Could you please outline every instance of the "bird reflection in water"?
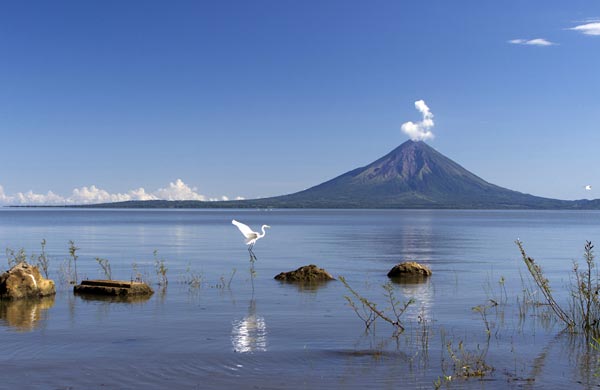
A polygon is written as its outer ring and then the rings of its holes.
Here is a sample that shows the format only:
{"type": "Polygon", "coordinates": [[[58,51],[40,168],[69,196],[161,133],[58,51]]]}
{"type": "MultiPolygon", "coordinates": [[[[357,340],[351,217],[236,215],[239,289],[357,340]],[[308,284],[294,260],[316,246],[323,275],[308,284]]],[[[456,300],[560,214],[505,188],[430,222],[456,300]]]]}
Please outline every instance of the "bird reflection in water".
{"type": "Polygon", "coordinates": [[[243,319],[239,320],[233,321],[232,334],[231,338],[234,351],[242,353],[254,352],[267,350],[267,330],[265,321],[263,317],[256,314],[256,301],[252,298],[248,309],[248,313],[243,319]]]}

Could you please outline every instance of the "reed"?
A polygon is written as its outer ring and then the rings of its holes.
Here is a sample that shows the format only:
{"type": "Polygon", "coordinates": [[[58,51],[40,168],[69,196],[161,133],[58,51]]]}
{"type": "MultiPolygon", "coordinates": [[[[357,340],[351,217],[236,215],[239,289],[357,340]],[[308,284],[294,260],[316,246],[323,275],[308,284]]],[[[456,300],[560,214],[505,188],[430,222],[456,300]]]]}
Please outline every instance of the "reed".
{"type": "Polygon", "coordinates": [[[377,304],[362,296],[350,286],[344,277],[340,275],[339,279],[350,293],[352,296],[345,296],[346,301],[364,323],[367,331],[373,323],[379,318],[390,324],[395,328],[394,333],[394,337],[405,331],[401,318],[408,308],[416,301],[412,298],[407,301],[402,303],[396,298],[393,285],[389,282],[383,285],[384,294],[390,306],[386,309],[382,309],[378,308],[377,304]],[[358,303],[363,307],[360,311],[358,303]]]}
{"type": "Polygon", "coordinates": [[[582,270],[577,262],[573,262],[573,276],[570,287],[571,303],[568,311],[562,308],[554,298],[548,280],[543,274],[541,267],[531,257],[527,256],[521,241],[517,240],[516,243],[520,250],[524,261],[531,276],[557,318],[561,321],[572,331],[580,329],[587,335],[600,333],[600,300],[599,296],[600,286],[598,275],[594,259],[594,246],[591,241],[586,241],[584,248],[584,265],[582,270]]]}
{"type": "Polygon", "coordinates": [[[487,314],[487,310],[493,307],[499,306],[497,302],[489,298],[488,303],[479,305],[472,308],[472,310],[479,313],[480,314],[485,326],[486,336],[487,334],[488,340],[491,335],[491,325],[489,320],[488,319],[487,314]]]}
{"type": "Polygon", "coordinates": [[[520,240],[516,240],[515,242],[521,252],[522,258],[528,270],[539,290],[543,295],[548,304],[559,320],[560,319],[570,329],[574,328],[575,324],[574,320],[569,315],[556,301],[553,296],[548,279],[544,275],[541,267],[537,264],[533,258],[528,256],[526,253],[522,243],[520,240]]]}
{"type": "Polygon", "coordinates": [[[486,357],[489,347],[489,341],[482,349],[478,343],[476,350],[466,350],[463,341],[459,341],[456,347],[454,347],[452,342],[448,342],[446,345],[446,350],[452,362],[453,375],[450,375],[445,378],[460,378],[467,379],[473,377],[477,377],[482,378],[494,371],[494,368],[486,362],[486,357]]]}
{"type": "Polygon", "coordinates": [[[110,263],[108,259],[101,258],[99,257],[94,258],[101,268],[107,280],[112,280],[112,276],[110,263]]]}
{"type": "Polygon", "coordinates": [[[44,274],[46,279],[50,278],[49,277],[49,266],[50,260],[46,252],[46,240],[42,238],[41,245],[41,252],[39,256],[37,256],[36,263],[38,267],[43,273],[44,274]]]}
{"type": "MultiPolygon", "coordinates": [[[[76,247],[74,242],[73,240],[69,240],[69,265],[71,259],[73,260],[74,268],[74,279],[70,282],[77,285],[78,280],[77,265],[77,261],[78,257],[77,252],[80,248],[76,247]]],[[[70,270],[70,265],[69,268],[70,270]]]]}
{"type": "Polygon", "coordinates": [[[232,268],[232,270],[230,276],[228,280],[226,280],[224,275],[221,275],[221,276],[215,286],[217,288],[230,290],[231,288],[231,284],[235,275],[237,271],[236,268],[232,268]]]}
{"type": "Polygon", "coordinates": [[[593,249],[594,247],[590,241],[586,241],[584,249],[584,261],[585,259],[584,269],[580,271],[578,263],[574,262],[573,269],[576,284],[571,286],[571,293],[573,300],[571,310],[574,320],[585,332],[592,332],[597,334],[600,327],[600,303],[599,296],[600,286],[598,280],[597,273],[593,272],[595,266],[593,249]]]}
{"type": "Polygon", "coordinates": [[[5,252],[7,257],[7,261],[9,269],[22,262],[27,262],[27,256],[24,248],[22,248],[17,251],[14,250],[10,248],[6,248],[5,252]]]}
{"type": "Polygon", "coordinates": [[[168,285],[168,281],[167,274],[168,268],[166,267],[165,258],[158,258],[158,250],[154,250],[153,253],[154,256],[155,272],[158,278],[158,285],[165,287],[168,285]]]}
{"type": "Polygon", "coordinates": [[[191,269],[191,261],[187,266],[184,274],[181,280],[182,283],[188,285],[190,289],[199,289],[202,285],[203,277],[202,273],[199,273],[191,269]]]}

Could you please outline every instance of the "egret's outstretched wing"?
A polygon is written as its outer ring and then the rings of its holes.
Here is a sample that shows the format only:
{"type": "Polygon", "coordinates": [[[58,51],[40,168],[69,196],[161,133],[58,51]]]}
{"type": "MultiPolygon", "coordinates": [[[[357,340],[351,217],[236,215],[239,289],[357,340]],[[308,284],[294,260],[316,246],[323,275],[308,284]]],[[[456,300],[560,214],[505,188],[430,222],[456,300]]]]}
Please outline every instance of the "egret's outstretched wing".
{"type": "Polygon", "coordinates": [[[253,232],[250,227],[242,223],[235,220],[232,220],[232,224],[236,226],[237,226],[240,231],[247,239],[251,239],[256,238],[257,234],[258,233],[253,232]]]}

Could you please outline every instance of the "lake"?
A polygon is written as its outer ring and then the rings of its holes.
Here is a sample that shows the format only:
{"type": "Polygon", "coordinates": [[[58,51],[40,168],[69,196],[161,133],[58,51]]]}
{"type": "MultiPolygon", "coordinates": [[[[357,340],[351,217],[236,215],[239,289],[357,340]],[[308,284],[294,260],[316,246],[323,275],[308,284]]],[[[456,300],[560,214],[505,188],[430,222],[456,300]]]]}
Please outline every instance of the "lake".
{"type": "MultiPolygon", "coordinates": [[[[544,306],[525,305],[527,291],[537,296],[514,240],[521,239],[527,251],[542,267],[559,301],[567,306],[573,259],[581,262],[585,241],[600,239],[600,211],[326,210],[123,210],[7,208],[0,210],[0,244],[15,251],[23,248],[28,256],[40,254],[40,242],[45,238],[51,278],[57,283],[57,296],[39,302],[0,302],[1,387],[25,389],[88,389],[321,388],[531,388],[596,387],[600,385],[598,355],[583,336],[566,334],[544,306]],[[412,259],[430,267],[434,274],[424,283],[390,284],[399,304],[415,298],[401,318],[406,331],[394,337],[394,327],[379,318],[369,330],[344,298],[352,294],[339,280],[316,286],[287,285],[273,279],[274,275],[312,263],[324,268],[337,278],[342,275],[353,289],[391,315],[383,286],[393,264],[412,259]],[[152,284],[155,294],[149,299],[130,302],[91,299],[73,295],[71,286],[64,282],[70,239],[78,248],[78,278],[104,278],[96,257],[109,260],[113,279],[142,278],[152,284]],[[257,259],[253,273],[242,235],[230,221],[235,218],[258,230],[263,223],[272,226],[254,248],[257,259]],[[167,266],[168,286],[157,286],[156,260],[167,266]],[[465,378],[462,366],[481,368],[485,375],[465,378]]],[[[9,269],[5,257],[0,270],[9,269]]]]}

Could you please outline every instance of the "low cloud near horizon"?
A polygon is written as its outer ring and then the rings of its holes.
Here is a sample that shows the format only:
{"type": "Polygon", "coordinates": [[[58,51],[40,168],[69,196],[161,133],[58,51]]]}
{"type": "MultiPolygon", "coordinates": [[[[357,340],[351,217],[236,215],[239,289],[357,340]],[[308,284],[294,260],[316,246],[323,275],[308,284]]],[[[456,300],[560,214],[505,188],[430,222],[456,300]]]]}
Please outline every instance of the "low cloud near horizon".
{"type": "MultiPolygon", "coordinates": [[[[107,203],[128,201],[163,200],[173,201],[180,200],[188,200],[211,201],[230,200],[226,195],[218,198],[208,198],[204,195],[198,193],[197,187],[191,187],[184,183],[180,178],[174,182],[170,182],[168,186],[149,193],[142,187],[131,190],[125,193],[110,193],[93,185],[73,189],[71,195],[67,197],[62,196],[50,191],[44,194],[35,193],[32,191],[24,192],[19,192],[13,195],[6,194],[2,185],[0,185],[0,205],[71,205],[107,203]]],[[[237,196],[235,200],[242,200],[245,198],[237,196]]]]}
{"type": "Polygon", "coordinates": [[[410,121],[406,122],[401,125],[401,130],[410,137],[411,140],[416,141],[423,141],[434,138],[434,134],[431,130],[434,126],[433,117],[434,117],[424,100],[419,100],[414,103],[415,107],[422,115],[423,119],[420,121],[415,123],[410,121]]]}

